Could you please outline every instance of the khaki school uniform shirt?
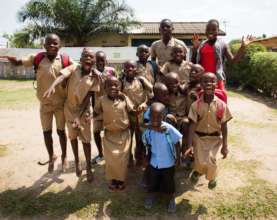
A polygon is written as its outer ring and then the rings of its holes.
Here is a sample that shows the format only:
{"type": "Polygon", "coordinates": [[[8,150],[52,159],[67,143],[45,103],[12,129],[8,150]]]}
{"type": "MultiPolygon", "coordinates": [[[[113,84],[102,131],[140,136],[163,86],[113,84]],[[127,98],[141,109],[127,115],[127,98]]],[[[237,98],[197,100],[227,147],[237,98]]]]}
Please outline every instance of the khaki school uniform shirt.
{"type": "Polygon", "coordinates": [[[163,66],[166,62],[171,60],[172,58],[171,54],[173,46],[179,45],[183,46],[185,48],[185,52],[189,51],[188,50],[188,49],[184,42],[175,38],[172,37],[170,41],[169,41],[167,45],[166,46],[162,40],[155,41],[151,46],[151,57],[156,57],[158,60],[158,62],[157,62],[159,66],[163,66]]]}
{"type": "Polygon", "coordinates": [[[179,65],[173,62],[169,61],[165,63],[161,69],[162,74],[166,75],[168,73],[173,72],[178,74],[180,79],[180,81],[183,85],[185,83],[186,85],[189,81],[189,76],[191,68],[190,62],[183,60],[181,64],[179,65]]]}
{"type": "Polygon", "coordinates": [[[134,78],[134,79],[131,83],[124,79],[122,83],[123,88],[122,91],[132,102],[136,108],[143,103],[147,101],[147,94],[148,96],[146,89],[144,89],[142,83],[138,78],[134,78]]]}
{"type": "MultiPolygon", "coordinates": [[[[99,91],[100,87],[100,82],[98,78],[96,77],[92,77],[88,75],[82,76],[81,70],[81,66],[78,64],[74,64],[62,70],[61,69],[61,74],[65,76],[65,78],[68,78],[67,85],[67,96],[65,104],[65,107],[69,109],[69,111],[75,112],[80,110],[80,106],[85,97],[89,91],[99,91]]],[[[68,121],[68,117],[66,115],[67,119],[68,121]]]]}
{"type": "Polygon", "coordinates": [[[227,105],[221,100],[215,96],[213,101],[209,104],[203,101],[202,97],[200,102],[196,101],[192,104],[189,113],[189,119],[190,119],[197,124],[196,125],[195,131],[204,133],[209,134],[216,132],[222,133],[221,132],[221,124],[222,124],[232,119],[232,116],[227,105]],[[224,111],[221,120],[218,120],[217,116],[217,112],[219,107],[219,103],[222,106],[224,111]]]}
{"type": "Polygon", "coordinates": [[[137,75],[140,76],[144,77],[153,85],[155,82],[154,75],[154,71],[151,64],[147,62],[145,66],[142,63],[138,62],[137,63],[137,75]]]}
{"type": "Polygon", "coordinates": [[[103,95],[99,100],[96,105],[94,109],[95,113],[103,118],[103,123],[104,129],[106,129],[110,131],[121,131],[126,129],[129,128],[129,121],[128,112],[132,111],[134,108],[134,106],[127,96],[125,96],[125,100],[117,99],[113,100],[109,99],[107,95],[103,95]]]}
{"type": "Polygon", "coordinates": [[[105,91],[104,87],[106,79],[110,76],[109,73],[109,71],[113,70],[115,73],[115,69],[111,67],[105,67],[103,72],[100,74],[102,74],[100,89],[98,92],[95,92],[95,101],[96,101],[102,96],[106,94],[105,91]]]}
{"type": "MultiPolygon", "coordinates": [[[[41,61],[38,67],[36,75],[37,85],[37,96],[41,104],[63,105],[66,97],[66,92],[65,88],[62,87],[62,85],[58,85],[55,92],[51,97],[47,98],[43,98],[43,96],[46,91],[52,84],[59,75],[62,68],[62,62],[60,54],[58,54],[56,58],[52,61],[51,61],[45,56],[41,61]]],[[[26,67],[32,67],[34,64],[35,55],[31,55],[22,59],[22,64],[26,67]]],[[[72,63],[72,61],[69,62],[72,63]]]]}
{"type": "Polygon", "coordinates": [[[178,117],[184,117],[186,114],[186,108],[187,100],[186,96],[179,92],[176,94],[170,94],[170,100],[169,105],[170,113],[178,117]]]}

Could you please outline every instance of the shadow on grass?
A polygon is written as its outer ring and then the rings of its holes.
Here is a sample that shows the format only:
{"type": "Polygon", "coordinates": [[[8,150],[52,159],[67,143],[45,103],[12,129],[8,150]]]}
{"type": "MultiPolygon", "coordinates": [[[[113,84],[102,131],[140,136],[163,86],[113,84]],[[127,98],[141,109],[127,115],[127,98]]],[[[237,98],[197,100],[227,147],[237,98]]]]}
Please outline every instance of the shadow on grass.
{"type": "MultiPolygon", "coordinates": [[[[57,172],[51,175],[45,174],[30,187],[23,187],[16,189],[7,190],[0,193],[0,213],[8,219],[23,217],[27,218],[40,216],[48,219],[59,218],[66,218],[73,214],[80,218],[96,218],[108,216],[114,218],[120,219],[139,218],[141,217],[150,219],[157,218],[171,217],[183,219],[198,219],[198,216],[207,212],[206,206],[200,205],[193,214],[191,205],[188,200],[184,200],[178,203],[176,214],[170,216],[167,212],[166,203],[163,197],[159,198],[153,207],[150,211],[144,209],[143,204],[146,194],[143,189],[139,188],[138,184],[142,176],[142,171],[135,171],[129,172],[128,181],[128,186],[125,192],[121,193],[108,193],[107,186],[104,180],[104,170],[103,166],[97,165],[94,172],[95,178],[93,184],[88,184],[83,176],[79,179],[75,188],[68,186],[60,190],[51,190],[51,185],[55,183],[58,184],[64,181],[62,180],[57,172]]],[[[178,171],[176,177],[177,195],[189,190],[193,190],[193,186],[182,179],[186,177],[183,171],[178,171]]]]}

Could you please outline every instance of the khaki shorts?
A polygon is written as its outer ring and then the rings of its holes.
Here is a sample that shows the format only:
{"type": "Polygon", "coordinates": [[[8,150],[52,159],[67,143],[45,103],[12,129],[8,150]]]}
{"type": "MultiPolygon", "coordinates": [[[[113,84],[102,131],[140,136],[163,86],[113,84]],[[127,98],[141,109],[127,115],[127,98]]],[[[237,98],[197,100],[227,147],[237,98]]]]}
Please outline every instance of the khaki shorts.
{"type": "Polygon", "coordinates": [[[40,118],[43,131],[47,131],[52,130],[52,127],[53,117],[55,117],[56,125],[57,129],[62,130],[66,129],[65,128],[65,122],[64,109],[63,105],[62,105],[56,107],[51,105],[45,104],[40,106],[40,118]]]}
{"type": "Polygon", "coordinates": [[[92,123],[88,122],[87,123],[81,122],[83,129],[79,129],[73,128],[72,123],[72,122],[67,121],[66,124],[67,124],[68,134],[69,139],[72,140],[79,138],[82,143],[90,143],[91,141],[91,124],[92,123]]]}
{"type": "Polygon", "coordinates": [[[101,120],[97,120],[93,119],[93,132],[95,133],[103,131],[103,121],[101,120]]]}

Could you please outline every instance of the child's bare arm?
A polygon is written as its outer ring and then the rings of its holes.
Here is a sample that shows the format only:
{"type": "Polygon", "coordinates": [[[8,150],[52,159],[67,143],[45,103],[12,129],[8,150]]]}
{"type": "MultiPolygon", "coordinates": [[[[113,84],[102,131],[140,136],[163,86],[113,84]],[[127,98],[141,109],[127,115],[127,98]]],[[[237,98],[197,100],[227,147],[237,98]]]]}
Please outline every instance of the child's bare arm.
{"type": "Polygon", "coordinates": [[[176,155],[177,159],[176,157],[176,165],[179,166],[180,166],[181,157],[180,159],[181,155],[181,146],[179,140],[175,145],[176,155]]]}
{"type": "Polygon", "coordinates": [[[227,157],[228,153],[228,146],[227,141],[228,131],[227,122],[226,122],[221,125],[221,129],[223,141],[221,152],[222,156],[223,154],[223,159],[225,159],[227,157]]]}
{"type": "Polygon", "coordinates": [[[146,78],[142,76],[138,76],[138,79],[142,82],[144,87],[146,90],[151,92],[153,90],[153,86],[146,78]]]}
{"type": "Polygon", "coordinates": [[[199,36],[196,34],[194,34],[192,38],[192,45],[193,43],[192,52],[191,61],[192,63],[196,63],[197,56],[199,45],[200,47],[200,43],[199,36]]]}
{"type": "Polygon", "coordinates": [[[253,37],[250,35],[249,35],[246,37],[243,36],[241,42],[241,46],[235,55],[235,56],[231,53],[230,48],[229,49],[228,45],[224,51],[224,55],[229,63],[233,64],[237,62],[244,56],[246,47],[252,42],[253,42],[253,37]]]}
{"type": "Polygon", "coordinates": [[[56,78],[56,79],[44,94],[43,96],[44,98],[48,98],[53,94],[55,93],[55,87],[59,84],[63,82],[66,77],[64,75],[60,75],[60,76],[56,78]]]}
{"type": "Polygon", "coordinates": [[[191,120],[190,120],[189,124],[188,133],[188,147],[185,152],[182,152],[182,156],[183,158],[187,158],[189,155],[193,154],[193,148],[192,141],[195,129],[196,123],[191,120]]]}
{"type": "Polygon", "coordinates": [[[16,66],[23,65],[22,60],[20,59],[15,58],[17,57],[9,56],[4,56],[0,58],[5,58],[14,65],[16,66]]]}

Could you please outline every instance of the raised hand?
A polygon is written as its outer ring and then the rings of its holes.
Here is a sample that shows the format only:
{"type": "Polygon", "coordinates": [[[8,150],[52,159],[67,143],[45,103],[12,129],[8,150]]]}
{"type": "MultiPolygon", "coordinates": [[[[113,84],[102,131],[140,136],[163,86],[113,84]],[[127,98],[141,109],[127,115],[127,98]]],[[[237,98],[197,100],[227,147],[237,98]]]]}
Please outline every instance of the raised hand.
{"type": "Polygon", "coordinates": [[[254,41],[254,37],[251,35],[247,35],[246,37],[244,36],[242,37],[241,44],[242,47],[246,47],[247,46],[254,41]]]}
{"type": "Polygon", "coordinates": [[[200,45],[201,41],[200,43],[199,36],[198,35],[194,33],[192,39],[192,44],[194,49],[198,49],[200,45]]]}

